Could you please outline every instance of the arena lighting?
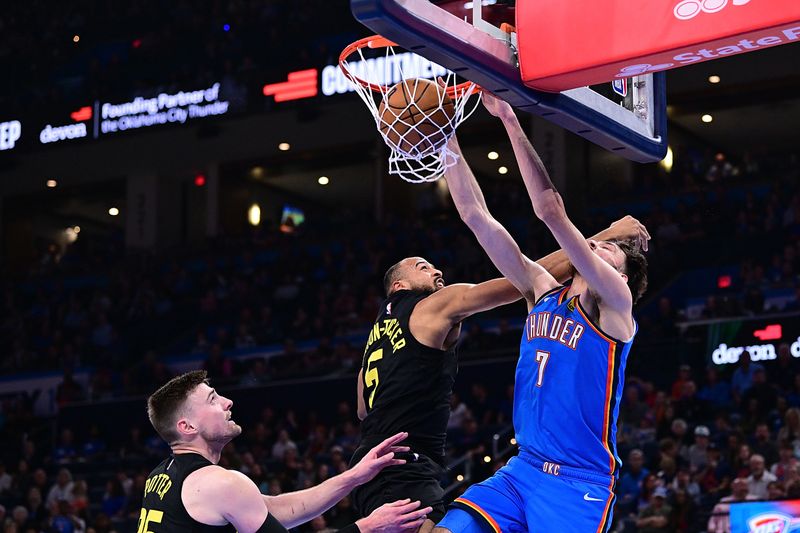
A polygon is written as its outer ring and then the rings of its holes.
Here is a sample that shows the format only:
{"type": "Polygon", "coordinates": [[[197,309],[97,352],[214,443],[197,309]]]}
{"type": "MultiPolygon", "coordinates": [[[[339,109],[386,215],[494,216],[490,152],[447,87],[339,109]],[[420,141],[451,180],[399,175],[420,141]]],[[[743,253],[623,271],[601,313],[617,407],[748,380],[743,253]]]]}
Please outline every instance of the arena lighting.
{"type": "Polygon", "coordinates": [[[286,151],[290,150],[291,146],[288,142],[281,142],[280,144],[279,142],[278,149],[281,151],[286,151]]]}
{"type": "Polygon", "coordinates": [[[502,175],[504,175],[508,173],[508,168],[504,166],[502,166],[498,168],[498,173],[502,175]]]}
{"type": "Polygon", "coordinates": [[[326,176],[322,176],[317,179],[318,183],[323,186],[328,185],[330,181],[328,177],[326,176]]]}
{"type": "Polygon", "coordinates": [[[64,231],[67,240],[69,244],[71,244],[77,241],[78,237],[78,232],[75,231],[73,227],[67,227],[64,231]]]}
{"type": "Polygon", "coordinates": [[[719,76],[715,75],[710,75],[712,76],[709,76],[708,80],[710,83],[715,84],[719,83],[721,80],[721,78],[719,76]]]}
{"type": "Polygon", "coordinates": [[[255,179],[260,179],[264,177],[265,171],[264,167],[260,166],[255,166],[251,168],[250,173],[251,177],[255,179]]]}
{"type": "Polygon", "coordinates": [[[80,36],[76,34],[76,35],[73,36],[73,41],[74,43],[78,43],[80,40],[80,36]]]}
{"type": "Polygon", "coordinates": [[[667,173],[671,172],[673,165],[673,153],[672,148],[668,146],[666,156],[658,163],[667,173]]]}
{"type": "Polygon", "coordinates": [[[513,436],[509,441],[512,446],[515,446],[517,443],[516,439],[513,436]]]}
{"type": "Polygon", "coordinates": [[[78,233],[80,233],[81,229],[79,225],[78,227],[77,225],[73,227],[73,231],[77,234],[78,233]]]}
{"type": "Polygon", "coordinates": [[[223,26],[223,30],[226,32],[229,32],[231,28],[232,27],[228,24],[224,24],[223,26]]]}
{"type": "Polygon", "coordinates": [[[110,209],[109,207],[108,214],[111,216],[118,216],[120,211],[119,210],[117,207],[111,207],[110,209]]]}
{"type": "Polygon", "coordinates": [[[197,187],[203,187],[206,183],[206,178],[203,174],[199,174],[195,176],[194,181],[194,185],[197,187]]]}
{"type": "Polygon", "coordinates": [[[57,185],[57,181],[54,179],[50,179],[46,181],[46,186],[49,188],[55,188],[57,185]]]}
{"type": "Polygon", "coordinates": [[[264,96],[274,96],[275,102],[281,102],[312,97],[318,94],[318,69],[307,69],[305,70],[288,73],[287,80],[288,81],[264,85],[262,89],[264,96]]]}
{"type": "Polygon", "coordinates": [[[491,462],[491,457],[487,455],[483,459],[485,463],[487,463],[491,462]]]}
{"type": "Polygon", "coordinates": [[[464,480],[464,476],[460,474],[458,476],[457,474],[456,480],[460,482],[464,480]]]}
{"type": "Polygon", "coordinates": [[[492,151],[487,154],[488,159],[492,160],[496,160],[499,158],[499,154],[496,152],[494,151],[492,151]]]}
{"type": "Polygon", "coordinates": [[[753,332],[753,336],[763,341],[770,340],[777,340],[781,339],[783,335],[782,328],[782,324],[770,324],[761,330],[757,330],[753,332]]]}
{"type": "Polygon", "coordinates": [[[248,218],[248,222],[253,226],[259,226],[261,219],[261,208],[257,203],[253,203],[248,210],[247,216],[248,218]]]}
{"type": "Polygon", "coordinates": [[[718,277],[717,284],[718,288],[722,289],[731,287],[732,283],[732,279],[730,275],[722,275],[718,277]]]}
{"type": "Polygon", "coordinates": [[[701,118],[702,122],[707,123],[709,123],[713,121],[713,119],[712,115],[708,114],[704,114],[701,118]]]}

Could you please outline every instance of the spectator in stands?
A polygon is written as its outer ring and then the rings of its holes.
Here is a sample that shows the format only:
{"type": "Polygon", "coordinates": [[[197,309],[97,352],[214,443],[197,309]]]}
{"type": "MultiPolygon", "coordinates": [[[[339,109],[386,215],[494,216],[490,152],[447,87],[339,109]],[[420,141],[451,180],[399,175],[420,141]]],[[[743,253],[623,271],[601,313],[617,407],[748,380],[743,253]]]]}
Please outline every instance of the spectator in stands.
{"type": "Polygon", "coordinates": [[[246,387],[254,387],[263,385],[269,381],[270,377],[267,371],[267,363],[264,357],[255,357],[250,362],[250,371],[240,379],[240,385],[246,387]]]}
{"type": "Polygon", "coordinates": [[[63,407],[68,404],[80,401],[84,399],[83,387],[74,379],[72,371],[70,368],[65,368],[62,381],[58,386],[56,390],[56,403],[59,408],[63,407]]]}
{"type": "Polygon", "coordinates": [[[462,402],[459,395],[457,392],[453,392],[450,402],[450,414],[447,426],[448,431],[459,428],[463,425],[465,419],[472,417],[472,415],[469,409],[463,401],[462,402]]]}
{"type": "Polygon", "coordinates": [[[684,382],[681,394],[675,405],[675,415],[686,420],[699,421],[706,421],[708,418],[708,407],[705,401],[697,397],[697,388],[694,381],[689,380],[684,382]]]}
{"type": "Polygon", "coordinates": [[[767,488],[767,500],[778,500],[782,499],[786,497],[786,491],[784,486],[782,482],[777,481],[770,482],[767,488]]]}
{"type": "Polygon", "coordinates": [[[292,450],[297,453],[297,446],[295,442],[290,439],[288,431],[283,429],[279,432],[277,440],[272,447],[272,457],[277,460],[284,460],[287,450],[292,450]]]}
{"type": "Polygon", "coordinates": [[[85,527],[85,521],[79,518],[74,512],[70,503],[65,500],[59,500],[57,504],[57,508],[50,520],[50,527],[51,531],[56,531],[60,533],[75,533],[84,531],[85,527]]]}
{"type": "Polygon", "coordinates": [[[736,478],[732,484],[732,494],[721,499],[714,507],[711,513],[707,528],[708,533],[730,533],[730,503],[754,500],[758,498],[748,493],[748,483],[746,478],[736,478]]]}
{"type": "Polygon", "coordinates": [[[628,455],[628,459],[623,465],[623,469],[617,489],[617,511],[622,517],[636,512],[644,480],[649,473],[648,469],[644,467],[644,453],[639,449],[632,449],[628,455]]]}
{"type": "Polygon", "coordinates": [[[748,485],[748,493],[754,496],[758,499],[766,499],[768,495],[767,485],[777,479],[773,474],[765,469],[765,461],[764,457],[758,454],[753,454],[750,458],[750,475],[746,478],[748,485]]]}
{"type": "Polygon", "coordinates": [[[725,381],[719,380],[718,373],[715,367],[711,366],[706,369],[706,382],[698,394],[698,398],[709,403],[715,408],[723,408],[731,405],[731,386],[725,381]]]}
{"type": "Polygon", "coordinates": [[[732,376],[731,383],[732,392],[737,403],[741,403],[742,395],[753,385],[753,376],[757,370],[765,370],[761,364],[752,362],[749,353],[745,351],[741,355],[739,359],[739,364],[734,372],[732,376]]]}
{"type": "Polygon", "coordinates": [[[101,508],[103,513],[110,517],[112,522],[119,522],[125,519],[125,510],[127,501],[127,497],[122,484],[117,477],[107,480],[105,493],[103,495],[101,508]]]}
{"type": "Polygon", "coordinates": [[[6,470],[6,466],[4,462],[0,461],[0,499],[5,497],[8,492],[10,492],[11,487],[13,478],[6,470]]]}
{"type": "Polygon", "coordinates": [[[679,366],[678,376],[671,386],[671,397],[674,401],[680,399],[684,391],[684,384],[691,380],[691,367],[685,363],[679,366]]]}
{"type": "Polygon", "coordinates": [[[673,489],[672,504],[671,502],[672,511],[669,522],[674,527],[674,531],[684,533],[697,530],[695,522],[696,522],[697,507],[695,501],[687,491],[682,489],[673,489]]]}
{"type": "Polygon", "coordinates": [[[59,442],[54,451],[53,456],[54,461],[58,464],[67,464],[77,459],[78,453],[74,443],[74,435],[71,429],[67,428],[63,428],[61,433],[59,442]]]}
{"type": "Polygon", "coordinates": [[[648,412],[648,406],[640,398],[640,389],[636,383],[629,383],[626,387],[623,401],[620,407],[620,420],[627,426],[634,428],[638,428],[648,412]]]}
{"type": "MultiPolygon", "coordinates": [[[[763,419],[776,407],[778,395],[774,385],[767,382],[766,370],[762,366],[753,364],[752,380],[751,385],[747,390],[742,393],[741,402],[741,406],[745,407],[750,405],[752,400],[757,401],[756,416],[763,419]]],[[[742,358],[747,360],[747,357],[742,358]]]]}
{"type": "Polygon", "coordinates": [[[781,441],[779,452],[779,460],[771,466],[770,471],[776,478],[778,481],[785,482],[787,479],[789,471],[795,468],[798,463],[797,459],[794,455],[794,446],[788,441],[781,441]]]}
{"type": "Polygon", "coordinates": [[[800,362],[791,355],[790,345],[787,343],[782,343],[778,345],[777,356],[777,360],[767,367],[768,377],[768,382],[777,386],[780,390],[787,391],[791,390],[794,385],[795,376],[800,375],[800,362]]]}
{"type": "Polygon", "coordinates": [[[771,436],[768,424],[761,422],[756,427],[753,443],[751,443],[751,448],[755,454],[761,455],[765,460],[767,465],[771,465],[775,463],[779,460],[778,448],[775,443],[771,440],[771,436]]]}
{"type": "MultiPolygon", "coordinates": [[[[794,448],[795,457],[800,458],[800,408],[792,407],[785,412],[784,419],[784,423],[777,436],[778,442],[789,442],[794,448]]],[[[800,379],[800,375],[796,378],[800,379]]]]}
{"type": "Polygon", "coordinates": [[[672,508],[666,503],[667,491],[665,487],[657,487],[653,492],[649,504],[640,510],[636,523],[639,533],[668,533],[673,530],[670,523],[672,508]]]}
{"type": "Polygon", "coordinates": [[[74,486],[71,472],[66,468],[60,468],[57,474],[56,483],[52,486],[47,495],[46,502],[47,509],[53,509],[60,500],[72,501],[73,497],[72,491],[74,486]]]}
{"type": "Polygon", "coordinates": [[[702,471],[708,464],[708,447],[710,443],[710,431],[708,427],[700,425],[695,428],[694,433],[694,442],[690,447],[688,452],[689,464],[692,471],[697,472],[702,471]]]}
{"type": "Polygon", "coordinates": [[[214,343],[209,350],[208,356],[203,366],[204,370],[217,381],[225,382],[231,379],[234,373],[233,363],[228,357],[223,355],[220,343],[214,343]]]}

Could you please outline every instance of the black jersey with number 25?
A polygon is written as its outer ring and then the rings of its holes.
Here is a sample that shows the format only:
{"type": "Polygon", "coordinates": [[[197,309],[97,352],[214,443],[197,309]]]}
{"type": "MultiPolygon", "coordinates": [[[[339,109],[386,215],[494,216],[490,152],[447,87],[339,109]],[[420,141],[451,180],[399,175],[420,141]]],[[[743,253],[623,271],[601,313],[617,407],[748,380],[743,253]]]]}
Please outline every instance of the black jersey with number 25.
{"type": "Polygon", "coordinates": [[[362,438],[364,443],[372,444],[401,431],[409,432],[408,442],[415,450],[439,461],[443,458],[452,389],[457,371],[455,350],[443,351],[425,346],[416,340],[409,330],[409,318],[415,306],[430,293],[405,290],[400,290],[389,296],[383,303],[378,316],[369,334],[362,362],[363,398],[368,413],[362,424],[362,438]]]}
{"type": "Polygon", "coordinates": [[[189,474],[212,463],[197,453],[175,454],[164,461],[155,468],[147,478],[137,533],[160,533],[164,532],[179,533],[187,532],[210,533],[223,533],[236,531],[232,525],[214,526],[203,524],[193,519],[188,513],[182,501],[181,492],[184,481],[189,474]]]}

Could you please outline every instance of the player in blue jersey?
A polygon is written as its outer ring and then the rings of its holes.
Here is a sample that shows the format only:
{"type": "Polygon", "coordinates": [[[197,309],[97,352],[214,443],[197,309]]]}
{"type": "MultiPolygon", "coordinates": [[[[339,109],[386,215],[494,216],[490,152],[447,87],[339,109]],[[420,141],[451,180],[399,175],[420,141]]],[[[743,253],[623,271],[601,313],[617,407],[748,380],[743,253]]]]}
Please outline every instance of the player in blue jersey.
{"type": "MultiPolygon", "coordinates": [[[[588,241],[568,218],[561,198],[551,182],[546,169],[524,133],[510,105],[486,93],[483,101],[490,113],[500,118],[507,130],[537,217],[543,221],[566,253],[575,271],[571,284],[564,286],[522,253],[507,231],[491,216],[476,181],[463,157],[446,173],[450,192],[461,216],[498,269],[526,297],[529,312],[522,335],[516,372],[513,421],[520,453],[490,479],[472,486],[457,500],[437,527],[440,532],[516,531],[603,532],[609,529],[620,462],[616,451],[615,436],[626,359],[637,328],[631,308],[646,288],[646,261],[639,248],[646,250],[648,235],[644,226],[633,241],[588,241]]],[[[450,147],[460,155],[455,137],[450,147]]]]}

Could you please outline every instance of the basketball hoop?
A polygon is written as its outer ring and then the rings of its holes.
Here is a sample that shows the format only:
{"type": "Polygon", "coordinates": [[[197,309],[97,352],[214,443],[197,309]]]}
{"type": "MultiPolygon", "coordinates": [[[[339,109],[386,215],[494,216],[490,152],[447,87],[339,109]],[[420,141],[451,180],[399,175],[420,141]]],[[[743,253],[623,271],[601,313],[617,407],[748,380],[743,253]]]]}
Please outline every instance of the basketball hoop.
{"type": "Polygon", "coordinates": [[[390,149],[389,172],[411,183],[433,182],[442,176],[446,170],[457,162],[458,156],[447,147],[447,142],[454,134],[457,127],[476,110],[480,100],[480,88],[472,82],[457,83],[455,74],[418,56],[406,55],[395,51],[396,44],[383,37],[376,35],[358,40],[344,49],[339,58],[340,68],[373,115],[377,127],[384,141],[390,149]],[[443,82],[434,87],[437,94],[432,106],[424,109],[414,99],[418,85],[432,74],[443,82]],[[399,107],[389,100],[390,92],[395,91],[402,81],[403,105],[399,107]],[[376,57],[365,58],[364,51],[385,48],[385,53],[376,57]],[[421,62],[425,63],[425,68],[419,69],[421,62]]]}

